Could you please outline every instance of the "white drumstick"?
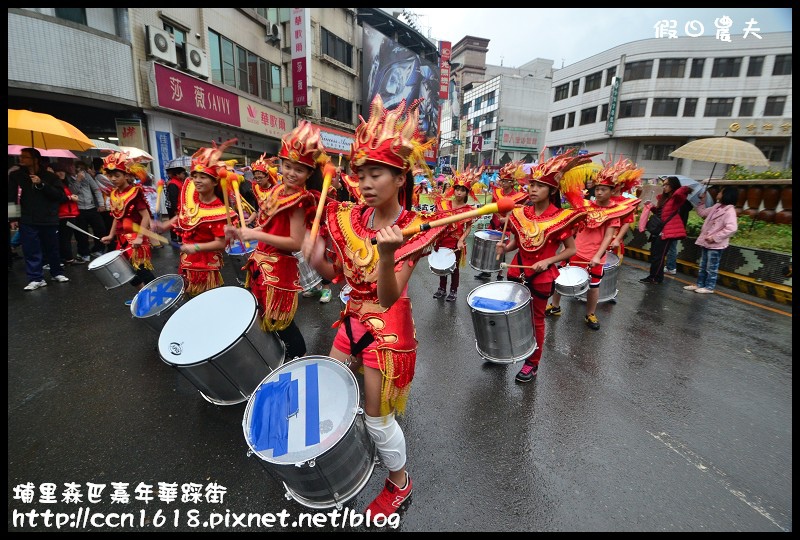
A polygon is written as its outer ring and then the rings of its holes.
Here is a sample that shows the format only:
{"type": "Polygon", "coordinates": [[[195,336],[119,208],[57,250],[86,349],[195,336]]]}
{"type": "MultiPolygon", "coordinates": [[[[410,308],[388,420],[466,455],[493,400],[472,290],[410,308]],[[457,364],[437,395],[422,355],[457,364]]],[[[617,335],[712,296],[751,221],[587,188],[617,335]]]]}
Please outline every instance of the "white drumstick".
{"type": "Polygon", "coordinates": [[[67,221],[67,226],[75,230],[85,234],[95,239],[100,240],[98,237],[78,227],[71,222],[67,221]]]}

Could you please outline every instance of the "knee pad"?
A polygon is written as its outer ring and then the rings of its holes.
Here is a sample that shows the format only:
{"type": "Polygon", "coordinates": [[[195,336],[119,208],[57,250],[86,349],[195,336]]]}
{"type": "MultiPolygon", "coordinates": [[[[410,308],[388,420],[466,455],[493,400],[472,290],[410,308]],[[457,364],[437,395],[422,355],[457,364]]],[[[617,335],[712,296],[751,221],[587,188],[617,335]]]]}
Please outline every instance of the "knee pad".
{"type": "Polygon", "coordinates": [[[368,432],[375,443],[379,456],[386,467],[391,471],[397,471],[403,468],[406,462],[406,447],[404,434],[393,414],[382,417],[372,417],[365,414],[365,424],[368,432]]]}

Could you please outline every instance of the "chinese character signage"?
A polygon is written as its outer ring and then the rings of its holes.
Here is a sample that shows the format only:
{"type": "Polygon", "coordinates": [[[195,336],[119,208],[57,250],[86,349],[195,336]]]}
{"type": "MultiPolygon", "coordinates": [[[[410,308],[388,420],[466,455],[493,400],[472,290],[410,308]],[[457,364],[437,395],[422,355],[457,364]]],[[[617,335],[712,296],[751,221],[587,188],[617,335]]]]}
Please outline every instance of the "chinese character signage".
{"type": "Polygon", "coordinates": [[[143,149],[145,148],[145,137],[144,130],[142,126],[141,120],[115,119],[118,141],[118,146],[128,146],[143,149]]]}
{"type": "Polygon", "coordinates": [[[498,139],[498,148],[505,150],[516,150],[528,152],[535,152],[538,147],[538,130],[525,128],[501,127],[498,139]]]}
{"type": "Polygon", "coordinates": [[[154,63],[156,93],[153,105],[234,126],[240,126],[238,96],[234,94],[179,71],[171,69],[160,64],[154,63]]]}
{"type": "Polygon", "coordinates": [[[447,41],[439,41],[440,60],[439,93],[439,97],[443,100],[448,99],[449,95],[450,74],[451,42],[447,41]]]}
{"type": "Polygon", "coordinates": [[[293,127],[291,117],[250,100],[240,98],[239,103],[239,112],[241,127],[257,133],[275,138],[279,138],[293,127]]]}
{"type": "Polygon", "coordinates": [[[621,79],[616,75],[613,80],[610,98],[606,128],[606,135],[613,135],[617,113],[619,90],[621,79]]]}
{"type": "Polygon", "coordinates": [[[290,30],[291,36],[290,44],[291,50],[291,77],[293,92],[293,106],[298,107],[309,107],[308,92],[308,81],[311,77],[309,56],[310,38],[310,17],[309,8],[291,8],[290,30]]]}

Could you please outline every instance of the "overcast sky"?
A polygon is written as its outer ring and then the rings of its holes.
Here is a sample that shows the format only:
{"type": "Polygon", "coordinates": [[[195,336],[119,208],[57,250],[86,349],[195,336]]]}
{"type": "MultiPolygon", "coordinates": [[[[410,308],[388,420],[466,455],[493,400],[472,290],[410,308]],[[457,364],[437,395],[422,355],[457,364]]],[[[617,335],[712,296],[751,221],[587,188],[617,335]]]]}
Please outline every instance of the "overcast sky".
{"type": "MultiPolygon", "coordinates": [[[[792,31],[792,8],[664,8],[642,9],[612,8],[527,8],[523,9],[505,8],[405,8],[417,15],[417,29],[424,35],[436,40],[451,41],[453,45],[467,35],[490,39],[487,56],[487,64],[517,67],[535,58],[552,59],[556,69],[625,43],[657,37],[655,26],[661,20],[675,20],[678,38],[687,41],[687,48],[691,48],[691,39],[683,28],[694,21],[699,21],[704,29],[703,36],[715,36],[715,20],[728,16],[733,22],[730,31],[732,44],[741,39],[744,28],[752,18],[757,22],[751,28],[759,28],[761,33],[792,31]]],[[[693,35],[699,30],[690,30],[693,35]]]]}

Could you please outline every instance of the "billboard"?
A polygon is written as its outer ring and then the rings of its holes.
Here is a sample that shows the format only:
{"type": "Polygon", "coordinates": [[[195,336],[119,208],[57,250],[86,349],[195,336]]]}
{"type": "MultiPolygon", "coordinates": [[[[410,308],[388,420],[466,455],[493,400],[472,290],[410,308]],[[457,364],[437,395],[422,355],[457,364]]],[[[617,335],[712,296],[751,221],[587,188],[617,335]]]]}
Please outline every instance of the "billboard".
{"type": "Polygon", "coordinates": [[[376,94],[380,92],[386,109],[395,108],[403,98],[408,104],[418,98],[424,99],[420,106],[420,130],[428,139],[437,137],[439,122],[439,101],[440,83],[438,66],[424,60],[420,56],[381,33],[371,26],[363,24],[363,53],[364,65],[361,72],[368,75],[362,78],[362,95],[364,99],[365,116],[367,114],[369,105],[376,94]]]}

